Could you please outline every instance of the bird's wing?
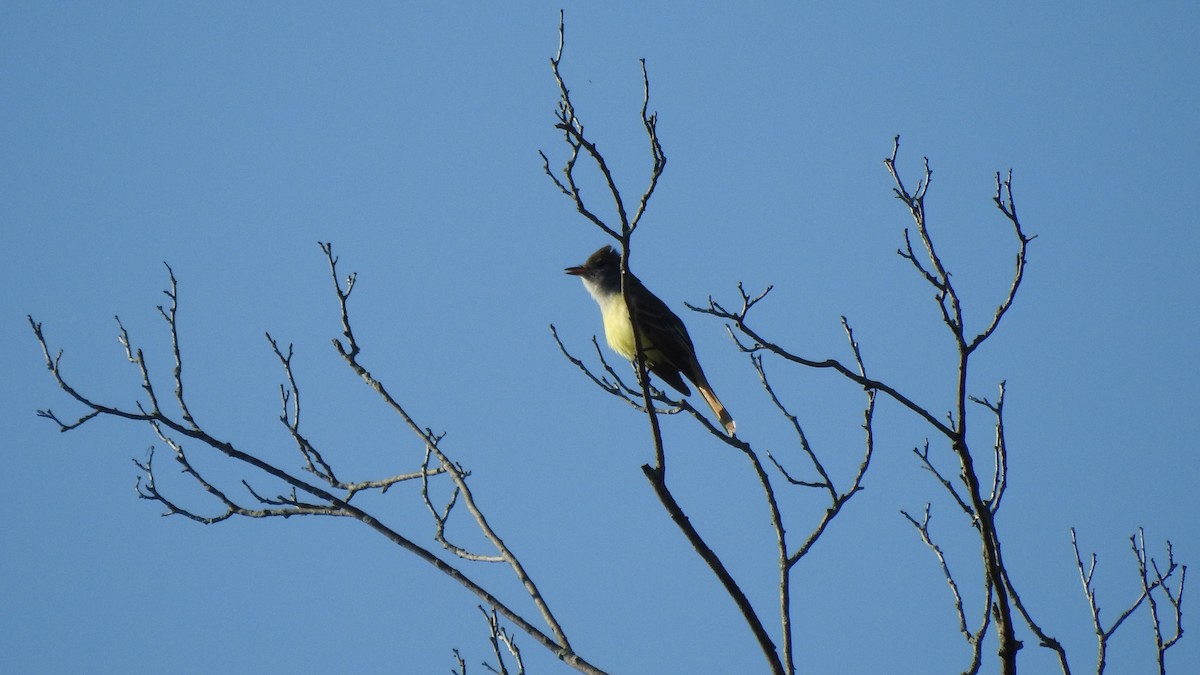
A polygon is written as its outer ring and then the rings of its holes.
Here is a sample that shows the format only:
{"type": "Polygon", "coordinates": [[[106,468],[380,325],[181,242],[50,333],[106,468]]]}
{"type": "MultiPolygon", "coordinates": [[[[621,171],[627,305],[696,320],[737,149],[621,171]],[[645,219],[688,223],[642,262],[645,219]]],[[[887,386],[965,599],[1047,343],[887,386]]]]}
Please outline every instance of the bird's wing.
{"type": "Polygon", "coordinates": [[[636,320],[643,339],[647,362],[653,372],[669,384],[686,395],[690,395],[690,390],[680,376],[680,372],[698,385],[703,378],[695,357],[693,344],[682,320],[660,299],[642,285],[636,305],[636,320]]]}

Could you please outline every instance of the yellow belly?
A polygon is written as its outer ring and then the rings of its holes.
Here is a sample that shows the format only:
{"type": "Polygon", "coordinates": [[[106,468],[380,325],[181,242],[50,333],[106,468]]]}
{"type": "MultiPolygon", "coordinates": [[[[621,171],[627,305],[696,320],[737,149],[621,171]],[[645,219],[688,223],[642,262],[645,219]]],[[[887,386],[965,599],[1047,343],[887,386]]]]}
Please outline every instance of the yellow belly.
{"type": "Polygon", "coordinates": [[[606,340],[610,348],[625,358],[632,361],[635,353],[635,342],[631,323],[624,303],[618,295],[614,301],[603,303],[601,308],[606,340]]]}

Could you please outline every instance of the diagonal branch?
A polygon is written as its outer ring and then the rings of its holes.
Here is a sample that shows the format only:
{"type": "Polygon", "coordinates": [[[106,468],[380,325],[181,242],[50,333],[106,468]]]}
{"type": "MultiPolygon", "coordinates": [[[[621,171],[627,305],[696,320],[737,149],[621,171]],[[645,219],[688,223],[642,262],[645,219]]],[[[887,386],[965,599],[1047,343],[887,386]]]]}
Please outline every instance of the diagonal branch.
{"type": "Polygon", "coordinates": [[[327,259],[341,309],[342,321],[342,334],[346,341],[333,339],[334,347],[355,373],[382,398],[386,405],[399,415],[412,432],[422,441],[427,450],[434,455],[451,479],[481,531],[516,575],[554,635],[553,641],[489,594],[485,600],[508,619],[577,668],[586,671],[595,671],[594,667],[575,654],[563,630],[533,580],[528,574],[518,558],[493,529],[476,505],[472,492],[465,479],[467,474],[449,460],[439,447],[441,436],[433,433],[430,429],[419,426],[406,409],[391,395],[382,382],[375,378],[358,359],[361,351],[350,323],[348,301],[355,275],[349,275],[346,289],[342,290],[337,269],[338,258],[333,254],[332,244],[320,243],[321,248],[327,259]]]}
{"type": "Polygon", "coordinates": [[[733,322],[738,331],[753,341],[753,345],[740,347],[746,352],[767,351],[793,363],[813,368],[830,369],[865,388],[880,391],[919,416],[940,432],[949,438],[953,438],[955,434],[954,430],[929,412],[926,408],[916,403],[895,388],[883,382],[864,376],[835,359],[815,360],[796,355],[773,342],[767,339],[748,323],[748,313],[755,303],[766,295],[766,291],[752,301],[739,283],[739,289],[743,299],[743,307],[736,311],[728,310],[710,297],[708,307],[699,307],[687,304],[690,310],[733,322]]]}
{"type": "Polygon", "coordinates": [[[785,673],[784,669],[775,646],[747,598],[715,552],[706,544],[665,485],[664,477],[657,468],[647,464],[642,466],[642,470],[674,522],[685,535],[701,557],[715,573],[739,609],[759,644],[761,650],[766,657],[773,673],[785,673]]]}
{"type": "MultiPolygon", "coordinates": [[[[186,404],[182,374],[182,359],[180,353],[178,330],[171,330],[172,348],[174,359],[173,379],[175,384],[175,397],[181,411],[183,420],[196,428],[196,423],[186,404]]],[[[164,309],[160,304],[156,309],[171,327],[177,326],[178,292],[178,286],[176,278],[170,265],[164,262],[169,276],[170,288],[163,293],[171,300],[169,311],[164,309]]]]}
{"type": "MultiPolygon", "coordinates": [[[[71,385],[62,370],[62,351],[53,357],[41,325],[29,316],[29,323],[41,347],[48,370],[64,392],[88,411],[73,422],[64,422],[50,410],[39,411],[39,415],[55,422],[62,431],[72,430],[98,417],[108,416],[150,424],[160,438],[172,448],[185,473],[223,505],[223,514],[202,516],[166,497],[160,490],[155,479],[152,454],[145,462],[138,462],[146,477],[137,484],[139,496],[163,503],[169,511],[200,522],[215,523],[236,515],[259,517],[302,515],[320,515],[348,517],[363,523],[390,541],[459,583],[569,665],[583,672],[602,673],[573,650],[557,629],[555,638],[547,635],[459,570],[349,501],[355,491],[394,483],[396,478],[355,484],[338,484],[330,487],[347,490],[347,496],[342,497],[319,485],[311,483],[237,447],[233,443],[212,435],[193,421],[173,418],[158,407],[148,365],[141,350],[134,348],[127,332],[118,320],[121,340],[128,359],[138,367],[151,404],[148,408],[140,403],[129,409],[97,403],[71,385]],[[242,481],[249,494],[267,508],[253,509],[239,505],[234,498],[209,481],[192,465],[183,449],[183,441],[195,441],[289,487],[290,493],[274,498],[264,496],[242,481]]],[[[330,247],[326,249],[341,305],[346,343],[336,341],[344,358],[356,365],[359,347],[350,330],[346,301],[353,287],[354,275],[349,276],[344,290],[336,277],[336,262],[330,247]]],[[[294,407],[288,412],[288,402],[296,403],[296,390],[282,389],[285,409],[282,417],[290,429],[296,424],[298,413],[294,407]]],[[[168,322],[174,344],[178,344],[176,312],[163,309],[161,313],[168,322]]],[[[386,390],[367,374],[368,381],[377,385],[386,398],[386,390]]],[[[426,477],[432,472],[423,471],[408,478],[426,477]]],[[[534,602],[546,612],[544,604],[537,595],[534,602]]],[[[511,563],[515,558],[508,549],[503,548],[511,563]]],[[[289,358],[279,349],[278,354],[285,363],[289,358]]],[[[326,480],[332,476],[331,470],[321,477],[326,480]]],[[[317,455],[309,454],[319,466],[317,455]]],[[[516,565],[519,577],[525,573],[516,565]]],[[[485,522],[480,525],[490,531],[485,522]]]]}
{"type": "Polygon", "coordinates": [[[974,338],[967,347],[969,351],[973,351],[994,332],[1005,314],[1013,304],[1018,290],[1023,279],[1026,262],[1028,245],[1037,235],[1026,235],[1019,220],[1015,203],[1012,193],[1012,172],[1010,168],[1007,178],[1002,181],[999,171],[996,175],[996,192],[993,200],[1001,212],[1012,224],[1019,246],[1014,265],[1014,276],[1006,297],[997,308],[989,325],[974,338]]]}

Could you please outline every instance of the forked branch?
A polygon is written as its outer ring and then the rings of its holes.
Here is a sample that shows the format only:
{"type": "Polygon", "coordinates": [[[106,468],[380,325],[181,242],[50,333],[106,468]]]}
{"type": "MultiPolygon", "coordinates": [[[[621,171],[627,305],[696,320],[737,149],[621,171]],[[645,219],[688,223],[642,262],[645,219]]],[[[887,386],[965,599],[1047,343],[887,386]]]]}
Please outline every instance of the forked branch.
{"type": "MultiPolygon", "coordinates": [[[[190,413],[183,378],[185,360],[180,346],[178,281],[168,266],[170,307],[158,307],[160,315],[168,325],[174,359],[173,378],[174,399],[180,411],[177,416],[163,409],[145,352],[136,346],[124,324],[117,320],[119,339],[128,361],[138,370],[146,402],[137,401],[131,406],[116,406],[96,402],[73,386],[64,371],[62,350],[53,354],[41,324],[29,317],[29,324],[42,349],[47,368],[62,390],[85,410],[74,421],[65,421],[49,409],[37,414],[54,422],[62,432],[76,429],[98,417],[110,417],[148,424],[162,443],[169,447],[184,476],[219,505],[219,509],[206,514],[170,495],[157,478],[153,447],[144,461],[135,461],[142,474],[137,481],[138,496],[164,505],[167,515],[180,515],[200,523],[215,524],[237,516],[256,518],[307,516],[347,517],[362,523],[465,587],[501,616],[576,669],[589,673],[602,672],[573,651],[563,632],[518,559],[489,526],[466,484],[466,473],[437,447],[441,437],[420,429],[359,362],[360,347],[351,329],[347,302],[355,283],[354,275],[347,276],[344,287],[338,276],[331,245],[323,245],[341,307],[344,340],[334,340],[340,354],[407,420],[439,462],[433,467],[428,461],[417,471],[364,481],[341,481],[328,458],[301,430],[301,389],[293,372],[294,349],[266,336],[287,381],[280,386],[281,422],[300,452],[304,470],[317,479],[316,484],[208,432],[190,413]],[[490,542],[499,550],[496,558],[509,564],[550,627],[553,637],[543,632],[459,570],[355,504],[354,496],[363,491],[383,492],[400,483],[417,480],[427,487],[430,477],[448,474],[455,490],[490,542]],[[249,477],[238,482],[240,490],[222,487],[205,475],[190,458],[197,449],[212,451],[235,460],[250,470],[249,477]],[[283,486],[267,490],[251,482],[283,486]]],[[[501,641],[512,638],[501,630],[501,641]]]]}
{"type": "MultiPolygon", "coordinates": [[[[651,164],[650,175],[635,212],[630,216],[609,164],[593,140],[588,137],[562,72],[565,32],[560,14],[560,38],[558,52],[550,61],[560,95],[555,128],[562,132],[569,154],[563,168],[557,173],[551,169],[547,155],[542,151],[543,168],[556,187],[573,202],[578,212],[599,229],[620,242],[622,297],[627,308],[635,306],[629,294],[631,239],[646,212],[666,164],[666,156],[657,134],[657,114],[649,112],[650,84],[645,62],[641,61],[643,92],[641,118],[650,146],[651,164]],[[581,157],[596,165],[614,205],[615,222],[610,223],[596,213],[585,199],[577,174],[581,157]]],[[[654,465],[646,464],[642,468],[665,509],[735,602],[757,640],[773,672],[786,672],[774,644],[742,590],[684,513],[666,483],[666,456],[655,401],[666,403],[671,411],[686,410],[716,436],[746,453],[763,483],[769,503],[773,503],[769,480],[755,454],[744,443],[719,433],[712,424],[686,401],[670,401],[651,387],[643,358],[642,334],[637,325],[637,312],[630,312],[634,344],[634,364],[640,389],[641,407],[648,415],[655,457],[654,465]]],[[[609,377],[594,374],[582,361],[571,355],[552,326],[551,331],[565,356],[603,390],[637,407],[635,396],[601,357],[601,362],[609,377]]]]}

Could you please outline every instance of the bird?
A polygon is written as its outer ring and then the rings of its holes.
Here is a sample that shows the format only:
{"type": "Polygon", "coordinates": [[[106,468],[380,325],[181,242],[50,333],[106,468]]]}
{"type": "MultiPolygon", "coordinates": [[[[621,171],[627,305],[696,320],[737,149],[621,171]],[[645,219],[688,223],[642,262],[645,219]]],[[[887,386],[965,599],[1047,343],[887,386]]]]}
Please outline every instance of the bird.
{"type": "MultiPolygon", "coordinates": [[[[685,396],[691,395],[691,390],[684,381],[685,377],[694,384],[725,430],[732,438],[737,428],[732,417],[713,391],[696,356],[694,347],[684,323],[664,302],[647,289],[631,271],[627,277],[629,298],[636,317],[645,366],[651,372],[685,396]]],[[[564,268],[564,273],[580,278],[586,289],[600,307],[607,343],[611,349],[632,362],[636,353],[633,327],[621,288],[621,256],[612,246],[604,246],[591,255],[582,265],[564,268]]]]}

